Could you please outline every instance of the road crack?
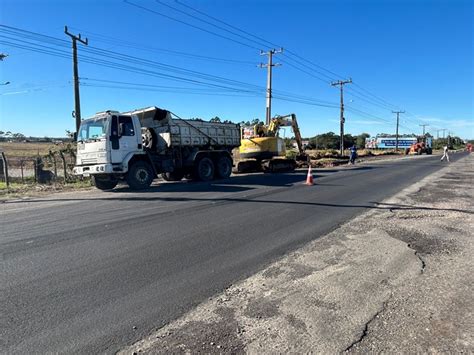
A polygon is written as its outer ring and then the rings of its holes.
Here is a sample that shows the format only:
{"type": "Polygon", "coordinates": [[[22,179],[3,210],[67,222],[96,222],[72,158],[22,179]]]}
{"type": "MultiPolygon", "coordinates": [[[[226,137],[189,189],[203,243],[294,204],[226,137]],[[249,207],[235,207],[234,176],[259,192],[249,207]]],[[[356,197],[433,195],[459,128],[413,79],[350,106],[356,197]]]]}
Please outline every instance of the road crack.
{"type": "Polygon", "coordinates": [[[410,249],[414,250],[414,255],[420,260],[421,264],[421,268],[420,273],[423,274],[426,267],[426,263],[418,251],[411,246],[411,244],[407,244],[407,245],[410,249]]]}
{"type": "Polygon", "coordinates": [[[373,322],[376,318],[377,319],[380,314],[385,310],[388,303],[392,297],[392,293],[389,298],[385,301],[383,303],[381,309],[380,309],[375,313],[373,317],[372,317],[365,323],[364,328],[360,337],[350,344],[344,351],[344,352],[348,352],[352,350],[357,344],[361,343],[368,334],[368,330],[369,324],[373,322]]]}

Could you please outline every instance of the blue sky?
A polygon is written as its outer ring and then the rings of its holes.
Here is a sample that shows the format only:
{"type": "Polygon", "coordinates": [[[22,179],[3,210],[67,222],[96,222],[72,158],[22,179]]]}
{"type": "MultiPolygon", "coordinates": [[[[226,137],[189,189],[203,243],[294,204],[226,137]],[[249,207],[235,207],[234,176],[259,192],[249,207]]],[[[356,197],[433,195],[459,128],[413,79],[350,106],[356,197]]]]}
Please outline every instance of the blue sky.
{"type": "MultiPolygon", "coordinates": [[[[304,136],[339,130],[339,91],[329,85],[331,79],[352,77],[354,84],[346,86],[346,133],[395,133],[395,116],[391,111],[398,108],[408,112],[402,115],[400,133],[422,133],[421,124],[428,124],[427,130],[436,136],[436,130],[444,128],[464,138],[474,138],[473,99],[473,2],[468,0],[410,0],[310,1],[270,0],[212,1],[179,0],[183,3],[284,48],[284,55],[275,55],[275,61],[283,64],[274,69],[274,91],[290,101],[273,100],[273,114],[296,113],[304,136]],[[311,62],[302,61],[294,53],[311,62]]],[[[206,119],[216,116],[237,122],[260,118],[264,120],[266,71],[256,65],[266,59],[258,53],[264,46],[233,35],[178,12],[156,1],[130,0],[154,13],[120,1],[3,0],[0,6],[0,24],[66,40],[64,25],[88,38],[90,46],[86,49],[79,44],[79,71],[81,79],[81,105],[83,118],[107,109],[123,111],[154,105],[168,109],[183,117],[200,117],[206,119]],[[190,76],[189,72],[176,74],[156,66],[157,62],[173,66],[240,82],[217,82],[216,78],[190,76]],[[165,15],[246,44],[242,45],[166,18],[156,13],[165,15]],[[133,72],[96,65],[105,60],[131,67],[133,72]],[[168,52],[170,51],[235,61],[212,60],[168,52]],[[183,82],[161,77],[155,73],[178,76],[189,81],[183,82]],[[153,61],[153,67],[137,63],[137,58],[153,61]],[[90,53],[97,48],[106,51],[99,54],[90,53]],[[129,55],[124,62],[117,53],[129,55]],[[205,86],[188,80],[205,81],[205,86]],[[222,86],[234,88],[225,91],[222,86]]],[[[46,46],[68,57],[71,50],[63,43],[20,37],[15,29],[0,26],[0,52],[10,55],[0,63],[0,83],[11,82],[0,86],[0,130],[39,136],[63,136],[66,129],[74,130],[73,109],[72,60],[12,46],[28,42],[46,46]]],[[[166,4],[197,16],[201,15],[172,0],[161,0],[166,4]]],[[[203,18],[220,26],[225,25],[203,18]]]]}

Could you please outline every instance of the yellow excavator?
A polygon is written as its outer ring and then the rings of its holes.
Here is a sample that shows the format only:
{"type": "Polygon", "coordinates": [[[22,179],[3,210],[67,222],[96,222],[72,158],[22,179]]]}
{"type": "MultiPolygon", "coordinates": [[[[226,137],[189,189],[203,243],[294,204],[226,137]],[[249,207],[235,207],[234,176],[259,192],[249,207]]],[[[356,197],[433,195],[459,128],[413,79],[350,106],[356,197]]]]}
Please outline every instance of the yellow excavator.
{"type": "Polygon", "coordinates": [[[261,123],[251,126],[244,126],[241,130],[241,144],[239,148],[240,159],[237,163],[237,172],[242,173],[263,171],[266,172],[276,172],[293,171],[297,165],[297,161],[303,162],[307,161],[307,156],[304,151],[302,140],[296,117],[294,113],[283,116],[276,116],[272,118],[269,125],[265,125],[261,123]],[[295,159],[287,158],[285,143],[283,139],[279,137],[279,131],[281,127],[292,127],[298,149],[298,154],[295,159]]]}

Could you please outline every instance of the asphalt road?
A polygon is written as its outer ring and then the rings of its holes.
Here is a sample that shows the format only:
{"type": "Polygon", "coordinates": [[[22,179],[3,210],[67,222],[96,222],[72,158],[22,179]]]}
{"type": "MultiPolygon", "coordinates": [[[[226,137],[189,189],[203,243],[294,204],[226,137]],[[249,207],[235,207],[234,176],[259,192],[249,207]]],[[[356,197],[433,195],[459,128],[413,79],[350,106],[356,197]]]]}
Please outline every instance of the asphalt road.
{"type": "MultiPolygon", "coordinates": [[[[139,339],[240,279],[244,278],[285,253],[336,228],[342,223],[369,208],[386,208],[376,203],[447,164],[439,161],[439,157],[422,157],[367,164],[348,169],[315,170],[316,186],[304,186],[305,173],[269,175],[259,174],[234,177],[227,181],[212,183],[178,183],[157,185],[148,191],[139,193],[122,189],[106,193],[96,191],[58,194],[39,199],[7,202],[1,205],[0,267],[0,353],[111,353],[139,339]]],[[[452,160],[458,160],[465,152],[451,155],[452,160]]]]}

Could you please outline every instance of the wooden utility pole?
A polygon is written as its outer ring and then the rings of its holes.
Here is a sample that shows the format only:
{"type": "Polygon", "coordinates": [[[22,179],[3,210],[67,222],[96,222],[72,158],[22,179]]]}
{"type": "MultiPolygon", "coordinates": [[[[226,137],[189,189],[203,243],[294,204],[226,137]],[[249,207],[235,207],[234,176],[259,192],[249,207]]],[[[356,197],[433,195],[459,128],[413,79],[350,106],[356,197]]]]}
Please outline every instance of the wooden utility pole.
{"type": "Polygon", "coordinates": [[[273,64],[273,55],[279,53],[283,53],[283,48],[278,49],[280,50],[273,49],[267,52],[261,51],[260,55],[268,55],[268,63],[266,64],[261,63],[259,68],[267,68],[267,79],[266,102],[266,125],[269,125],[271,120],[271,110],[272,88],[272,67],[282,65],[278,63],[273,64]]]}
{"type": "Polygon", "coordinates": [[[396,113],[397,115],[396,133],[396,151],[398,151],[399,135],[399,114],[401,113],[405,113],[405,111],[392,111],[392,113],[396,113]]]}
{"type": "Polygon", "coordinates": [[[88,39],[83,40],[80,34],[77,36],[72,34],[68,32],[67,26],[66,25],[64,30],[65,34],[69,36],[72,40],[73,60],[73,70],[74,90],[75,108],[73,116],[75,117],[76,129],[76,133],[78,133],[81,121],[80,97],[79,90],[79,76],[78,71],[77,48],[77,41],[87,46],[88,44],[88,39]]]}
{"type": "Polygon", "coordinates": [[[350,77],[349,80],[342,80],[344,81],[339,80],[331,83],[332,86],[340,86],[340,152],[341,156],[343,155],[344,147],[344,122],[345,124],[344,111],[343,90],[344,85],[347,84],[352,83],[352,79],[350,77]]]}
{"type": "Polygon", "coordinates": [[[419,126],[423,127],[423,136],[425,136],[425,127],[430,125],[426,124],[420,124],[419,126]]]}

